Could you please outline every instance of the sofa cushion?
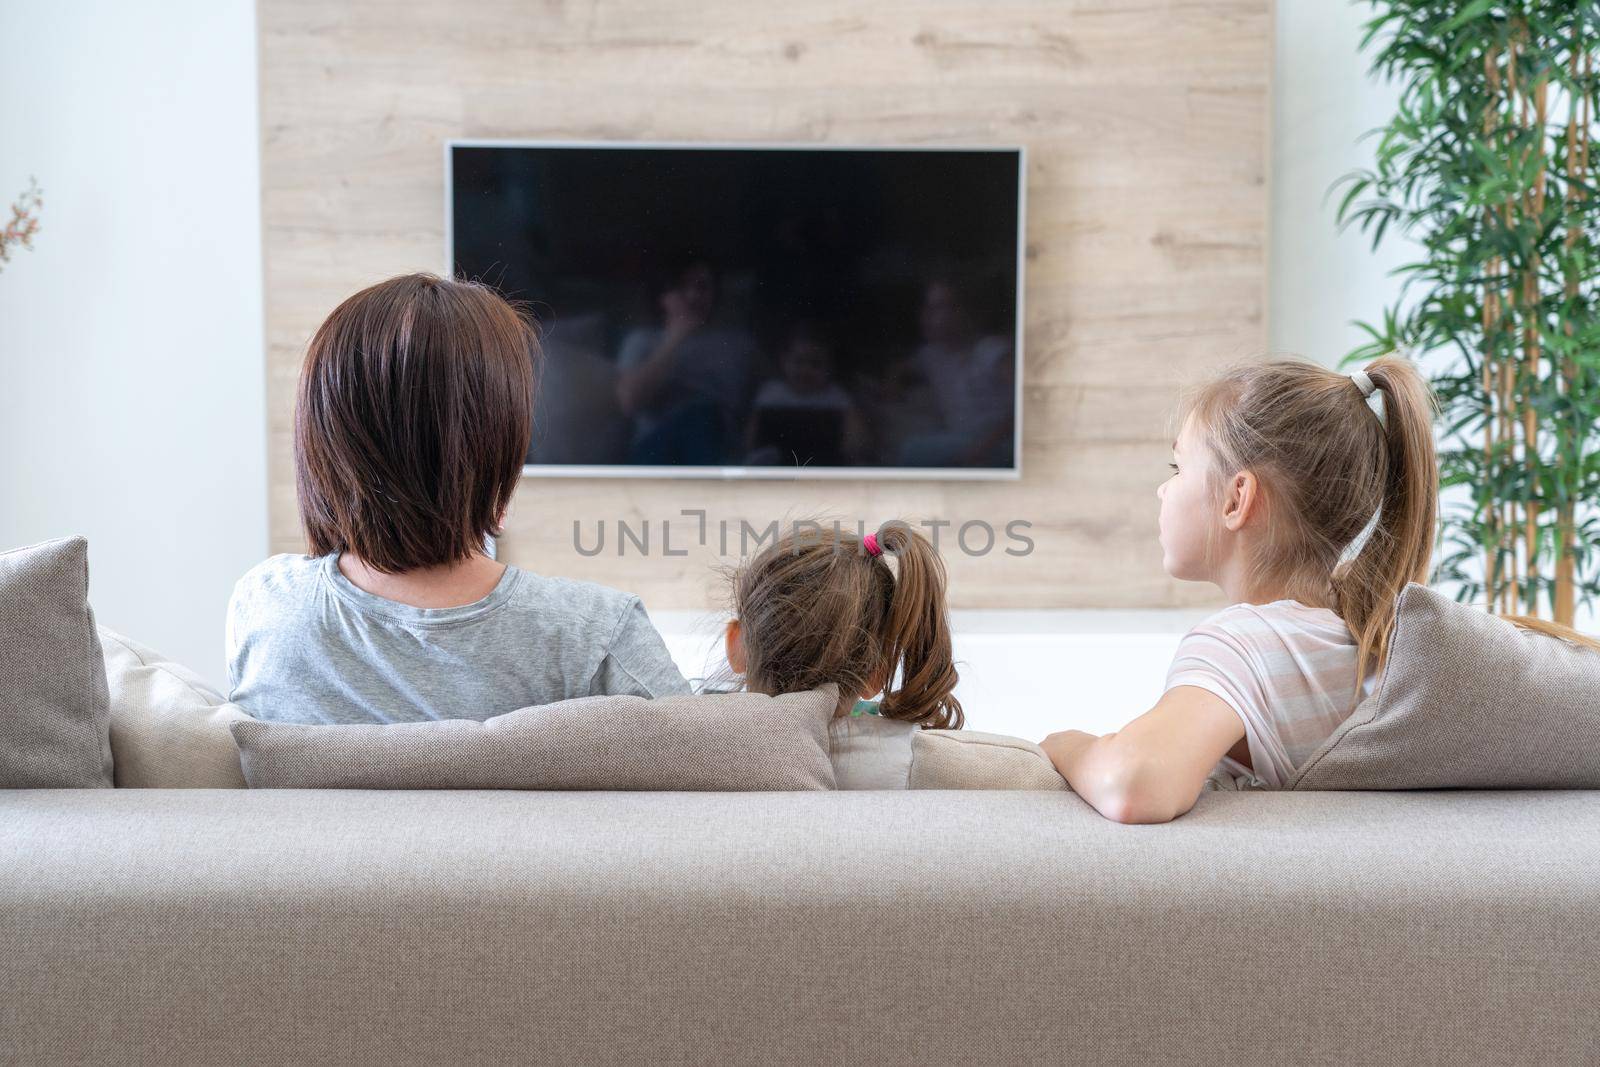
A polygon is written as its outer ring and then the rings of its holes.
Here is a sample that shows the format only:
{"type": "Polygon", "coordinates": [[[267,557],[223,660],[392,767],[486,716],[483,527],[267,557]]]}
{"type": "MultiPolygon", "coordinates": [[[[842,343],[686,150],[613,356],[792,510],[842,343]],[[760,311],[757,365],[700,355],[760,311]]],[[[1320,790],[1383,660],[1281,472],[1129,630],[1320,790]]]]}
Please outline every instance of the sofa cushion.
{"type": "Polygon", "coordinates": [[[830,758],[834,773],[836,790],[906,789],[908,785],[914,735],[922,732],[916,724],[877,715],[849,715],[832,719],[829,725],[830,758]]]}
{"type": "Polygon", "coordinates": [[[866,715],[835,719],[830,725],[830,751],[838,789],[1019,790],[1070,790],[1039,745],[1018,737],[967,730],[924,730],[911,723],[866,715]]]}
{"type": "Polygon", "coordinates": [[[1017,737],[975,731],[923,730],[913,736],[908,789],[927,789],[1044,790],[1059,791],[1071,789],[1039,745],[1017,737]]]}
{"type": "Polygon", "coordinates": [[[1414,583],[1401,592],[1389,657],[1377,688],[1287,782],[1287,789],[1337,790],[1464,788],[1600,788],[1600,652],[1525,630],[1474,607],[1461,604],[1414,583]]]}
{"type": "Polygon", "coordinates": [[[460,719],[376,725],[309,725],[247,720],[231,724],[247,783],[252,787],[394,789],[555,789],[741,791],[832,790],[835,781],[828,755],[827,727],[837,703],[837,689],[830,685],[819,690],[774,697],[750,693],[686,695],[650,699],[629,695],[586,697],[518,710],[481,721],[460,719]]]}
{"type": "Polygon", "coordinates": [[[1067,792],[615,793],[305,790],[51,790],[0,795],[0,1061],[10,1064],[585,1064],[1221,1064],[1302,1062],[1359,1065],[1596,1064],[1595,1002],[1600,976],[1600,795],[1590,792],[1208,793],[1170,825],[1119,825],[1067,792]]]}
{"type": "Polygon", "coordinates": [[[93,616],[88,603],[87,542],[80,537],[50,541],[0,554],[0,789],[112,787],[112,756],[109,739],[107,682],[93,616]]]}
{"type": "Polygon", "coordinates": [[[117,788],[245,788],[239,753],[229,729],[231,723],[250,718],[242,709],[228,702],[194,672],[117,633],[101,627],[99,634],[103,648],[110,703],[110,736],[117,788]]]}

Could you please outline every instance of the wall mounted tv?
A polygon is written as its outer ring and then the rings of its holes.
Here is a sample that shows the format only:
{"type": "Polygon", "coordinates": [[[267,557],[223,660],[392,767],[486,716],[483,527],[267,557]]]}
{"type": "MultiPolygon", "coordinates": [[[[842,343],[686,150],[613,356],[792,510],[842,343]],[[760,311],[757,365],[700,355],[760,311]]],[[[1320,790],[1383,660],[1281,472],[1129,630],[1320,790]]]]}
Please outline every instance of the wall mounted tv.
{"type": "Polygon", "coordinates": [[[1013,478],[1020,474],[1021,318],[1025,161],[1021,148],[838,147],[454,142],[446,144],[447,246],[451,273],[487,283],[529,306],[542,329],[539,394],[527,474],[591,476],[1013,478]]]}

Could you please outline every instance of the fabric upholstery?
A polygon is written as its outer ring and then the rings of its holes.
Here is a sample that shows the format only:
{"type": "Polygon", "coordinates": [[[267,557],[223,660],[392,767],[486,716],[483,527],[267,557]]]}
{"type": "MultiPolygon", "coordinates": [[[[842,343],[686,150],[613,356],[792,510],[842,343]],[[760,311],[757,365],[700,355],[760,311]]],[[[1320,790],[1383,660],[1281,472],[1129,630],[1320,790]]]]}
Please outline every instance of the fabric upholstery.
{"type": "Polygon", "coordinates": [[[1389,657],[1377,689],[1291,777],[1286,787],[1299,790],[1474,788],[1600,788],[1600,652],[1526,630],[1414,583],[1402,591],[1389,657]]]}
{"type": "Polygon", "coordinates": [[[50,541],[0,554],[0,789],[112,787],[113,781],[106,678],[88,593],[87,541],[80,537],[50,541]]]}
{"type": "Polygon", "coordinates": [[[721,791],[833,789],[835,780],[828,754],[827,727],[837,703],[837,689],[832,687],[774,697],[751,693],[667,696],[652,700],[630,694],[580,698],[515,711],[483,720],[446,720],[375,725],[305,725],[247,720],[231,723],[246,781],[255,788],[716,790],[721,791]]]}
{"type": "Polygon", "coordinates": [[[877,715],[849,715],[835,718],[829,724],[830,757],[837,789],[907,789],[912,757],[912,746],[915,735],[923,731],[914,724],[877,715]]]}
{"type": "Polygon", "coordinates": [[[1600,1054],[1594,1011],[1600,973],[1600,792],[1209,793],[1171,825],[1125,826],[1102,819],[1071,792],[602,793],[241,790],[0,791],[0,1061],[21,1064],[858,1063],[1325,1064],[1596,1063],[1600,1054]]]}
{"type": "Polygon", "coordinates": [[[110,734],[117,788],[245,788],[245,782],[229,724],[250,718],[243,710],[230,703],[192,671],[115,632],[99,628],[110,698],[110,734]]]}
{"type": "Polygon", "coordinates": [[[908,789],[1070,790],[1039,745],[1023,739],[1004,735],[964,730],[957,731],[929,730],[913,735],[908,789]]]}

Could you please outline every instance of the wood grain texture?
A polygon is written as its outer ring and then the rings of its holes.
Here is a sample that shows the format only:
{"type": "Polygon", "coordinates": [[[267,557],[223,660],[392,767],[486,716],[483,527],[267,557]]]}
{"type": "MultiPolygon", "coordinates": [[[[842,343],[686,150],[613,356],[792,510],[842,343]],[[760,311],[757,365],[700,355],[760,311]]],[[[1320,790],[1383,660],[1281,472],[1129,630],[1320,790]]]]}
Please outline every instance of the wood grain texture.
{"type": "Polygon", "coordinates": [[[763,0],[436,3],[432,0],[259,0],[272,550],[303,551],[293,488],[291,437],[294,384],[307,340],[325,315],[350,292],[398,272],[440,269],[444,260],[442,143],[449,138],[1025,145],[1029,151],[1022,480],[1010,482],[523,480],[502,547],[503,557],[535,569],[635,590],[652,608],[696,608],[721,603],[715,525],[827,516],[874,524],[889,518],[1031,522],[1031,555],[966,555],[943,533],[954,607],[1189,607],[1217,602],[1215,590],[1172,582],[1161,572],[1154,489],[1164,475],[1179,389],[1218,366],[1264,350],[1272,0],[1022,0],[792,4],[763,0]],[[576,552],[574,521],[592,546],[598,522],[674,523],[673,548],[693,526],[682,509],[705,509],[714,535],[681,556],[576,552]]]}

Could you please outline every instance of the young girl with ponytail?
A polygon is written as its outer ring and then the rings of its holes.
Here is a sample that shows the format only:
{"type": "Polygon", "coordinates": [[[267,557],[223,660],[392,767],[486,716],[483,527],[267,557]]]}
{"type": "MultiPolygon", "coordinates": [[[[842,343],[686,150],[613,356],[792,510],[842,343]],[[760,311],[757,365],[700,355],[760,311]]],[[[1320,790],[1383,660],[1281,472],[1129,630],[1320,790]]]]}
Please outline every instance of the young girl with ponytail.
{"type": "Polygon", "coordinates": [[[1124,822],[1165,822],[1190,810],[1214,769],[1249,778],[1249,786],[1280,787],[1371,691],[1386,656],[1398,596],[1408,582],[1426,582],[1436,533],[1438,474],[1433,438],[1434,396],[1417,370],[1404,359],[1384,358],[1350,375],[1298,360],[1251,364],[1222,374],[1194,396],[1174,448],[1173,475],[1158,488],[1163,568],[1175,579],[1216,583],[1232,604],[1184,636],[1167,676],[1165,693],[1153,709],[1118,732],[1098,737],[1077,730],[1053,734],[1042,743],[1057,768],[1079,794],[1107,817],[1124,822]]]}
{"type": "Polygon", "coordinates": [[[817,530],[795,531],[757,555],[734,574],[732,584],[733,618],[726,627],[727,662],[749,691],[775,695],[837,684],[841,696],[829,734],[839,789],[904,788],[909,774],[912,735],[919,729],[960,729],[963,711],[953,692],[958,679],[952,658],[943,564],[933,546],[903,522],[893,521],[862,538],[817,530]]]}

